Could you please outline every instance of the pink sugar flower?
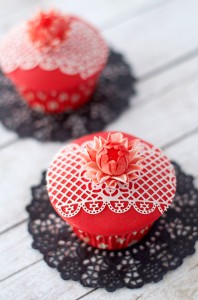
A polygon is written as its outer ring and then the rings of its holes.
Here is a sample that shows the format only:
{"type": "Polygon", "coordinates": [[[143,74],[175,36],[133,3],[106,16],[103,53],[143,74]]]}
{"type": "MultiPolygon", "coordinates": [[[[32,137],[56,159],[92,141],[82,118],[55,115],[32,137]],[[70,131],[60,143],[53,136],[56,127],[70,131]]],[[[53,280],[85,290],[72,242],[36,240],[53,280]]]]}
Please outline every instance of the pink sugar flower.
{"type": "Polygon", "coordinates": [[[30,39],[35,45],[39,50],[46,52],[58,46],[66,39],[68,35],[69,25],[69,21],[60,13],[54,10],[50,10],[49,12],[40,12],[32,19],[28,22],[27,27],[27,31],[30,39]]]}
{"type": "Polygon", "coordinates": [[[106,183],[107,186],[111,187],[115,187],[118,182],[126,183],[139,177],[139,173],[142,169],[141,162],[144,158],[140,154],[141,147],[140,146],[140,141],[137,139],[130,141],[126,138],[124,138],[122,133],[109,133],[107,139],[94,137],[93,146],[86,145],[85,152],[81,154],[83,161],[83,167],[86,171],[85,176],[92,180],[97,184],[106,183]]]}

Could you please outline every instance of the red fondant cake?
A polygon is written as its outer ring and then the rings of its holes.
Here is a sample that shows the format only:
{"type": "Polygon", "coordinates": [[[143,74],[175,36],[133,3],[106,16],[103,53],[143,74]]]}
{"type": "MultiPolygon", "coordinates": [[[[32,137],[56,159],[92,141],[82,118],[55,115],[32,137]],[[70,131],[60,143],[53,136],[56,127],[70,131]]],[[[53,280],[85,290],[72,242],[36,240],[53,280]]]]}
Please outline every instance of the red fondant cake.
{"type": "Polygon", "coordinates": [[[176,184],[176,180],[173,168],[167,157],[162,152],[162,151],[149,143],[130,135],[122,133],[104,132],[90,135],[80,138],[65,146],[56,156],[50,166],[47,175],[47,188],[52,205],[61,218],[68,222],[79,237],[93,246],[103,249],[118,249],[129,246],[142,238],[149,230],[155,220],[159,218],[172,202],[175,194],[176,184]]]}
{"type": "Polygon", "coordinates": [[[86,22],[74,16],[65,15],[53,10],[48,12],[40,12],[31,20],[13,29],[0,43],[0,65],[5,74],[10,78],[29,105],[33,108],[46,113],[57,113],[77,108],[89,100],[95,88],[98,78],[106,63],[108,55],[108,49],[105,42],[96,29],[86,22]]]}

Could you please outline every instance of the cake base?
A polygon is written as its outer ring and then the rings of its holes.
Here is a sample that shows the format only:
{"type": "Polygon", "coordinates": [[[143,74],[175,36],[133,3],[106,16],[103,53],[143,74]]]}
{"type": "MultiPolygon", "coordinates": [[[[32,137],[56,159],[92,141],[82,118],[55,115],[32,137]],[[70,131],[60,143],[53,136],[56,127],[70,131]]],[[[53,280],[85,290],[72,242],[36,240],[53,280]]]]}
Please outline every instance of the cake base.
{"type": "Polygon", "coordinates": [[[27,208],[29,215],[28,229],[33,237],[33,242],[32,247],[38,250],[44,255],[44,259],[49,266],[57,269],[64,280],[72,280],[79,281],[83,286],[95,288],[97,287],[104,288],[108,291],[112,292],[121,287],[138,288],[149,282],[159,282],[167,272],[176,269],[183,263],[183,259],[195,252],[195,243],[198,239],[198,191],[194,186],[193,181],[193,177],[185,174],[180,168],[178,164],[173,163],[175,169],[177,180],[177,190],[175,198],[170,208],[154,224],[146,236],[138,242],[125,249],[113,251],[101,250],[90,246],[78,238],[69,225],[66,223],[56,214],[51,205],[46,188],[45,173],[44,173],[40,184],[32,188],[32,199],[31,203],[27,208]]]}
{"type": "Polygon", "coordinates": [[[22,138],[27,137],[31,137],[43,141],[65,141],[72,138],[76,138],[90,133],[103,130],[105,126],[114,121],[129,107],[130,102],[130,98],[135,92],[134,88],[136,80],[132,74],[131,68],[125,61],[122,55],[111,50],[106,67],[105,68],[101,75],[95,91],[89,102],[75,111],[69,111],[57,114],[45,114],[30,108],[16,91],[9,80],[0,72],[0,121],[6,128],[15,132],[22,138]]]}
{"type": "Polygon", "coordinates": [[[147,234],[150,229],[152,225],[150,225],[135,231],[120,235],[112,235],[108,236],[100,235],[93,235],[83,231],[76,228],[73,228],[73,230],[79,238],[85,242],[86,243],[92,246],[100,249],[113,250],[123,249],[131,246],[139,241],[147,234]]]}

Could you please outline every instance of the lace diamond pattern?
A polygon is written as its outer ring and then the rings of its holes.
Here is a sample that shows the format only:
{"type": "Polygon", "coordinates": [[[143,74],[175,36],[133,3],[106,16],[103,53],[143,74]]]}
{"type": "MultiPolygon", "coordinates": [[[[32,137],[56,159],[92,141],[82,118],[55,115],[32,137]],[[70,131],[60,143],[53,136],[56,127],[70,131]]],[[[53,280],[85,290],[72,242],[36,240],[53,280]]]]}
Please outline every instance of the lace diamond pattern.
{"type": "Polygon", "coordinates": [[[116,213],[123,213],[127,211],[132,207],[140,214],[147,214],[152,213],[157,208],[161,214],[165,211],[170,204],[174,196],[176,183],[173,169],[167,157],[161,151],[155,147],[151,148],[142,142],[142,154],[145,158],[143,162],[143,169],[138,178],[128,184],[118,184],[117,188],[109,188],[104,184],[96,185],[90,180],[86,179],[81,164],[81,158],[80,154],[87,143],[92,143],[88,141],[81,146],[73,144],[64,147],[56,157],[50,166],[47,178],[49,195],[52,202],[61,215],[65,217],[73,217],[82,209],[90,214],[97,214],[103,211],[106,206],[112,211],[116,213]]]}
{"type": "Polygon", "coordinates": [[[45,173],[40,184],[32,188],[32,202],[27,208],[29,215],[28,231],[33,235],[33,248],[37,249],[44,255],[44,259],[49,266],[57,269],[64,280],[78,280],[83,286],[95,288],[99,287],[111,292],[124,286],[131,289],[142,287],[145,283],[161,281],[166,273],[179,267],[186,256],[191,255],[195,252],[195,243],[198,238],[198,190],[194,188],[193,177],[184,173],[176,163],[173,163],[177,180],[177,188],[175,198],[167,212],[162,215],[154,224],[152,228],[144,239],[126,249],[115,251],[100,250],[93,248],[82,241],[73,233],[71,227],[60,218],[55,212],[50,204],[46,188],[45,173]]]}

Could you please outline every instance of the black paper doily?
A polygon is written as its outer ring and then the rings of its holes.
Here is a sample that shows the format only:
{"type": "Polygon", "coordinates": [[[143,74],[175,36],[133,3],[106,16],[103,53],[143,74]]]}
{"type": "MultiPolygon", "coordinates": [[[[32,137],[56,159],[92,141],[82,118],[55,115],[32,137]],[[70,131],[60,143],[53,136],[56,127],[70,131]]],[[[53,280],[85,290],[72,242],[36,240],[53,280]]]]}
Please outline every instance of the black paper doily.
{"type": "Polygon", "coordinates": [[[75,111],[58,114],[43,114],[30,109],[15,90],[10,81],[0,72],[0,120],[5,127],[15,132],[21,137],[32,137],[42,141],[65,141],[71,138],[76,138],[93,132],[100,131],[108,124],[120,116],[125,109],[129,107],[130,97],[135,94],[134,86],[136,81],[133,75],[130,67],[125,61],[122,55],[111,50],[107,64],[100,78],[95,92],[90,102],[75,111]]]}
{"type": "Polygon", "coordinates": [[[111,292],[121,287],[138,288],[149,282],[157,282],[161,280],[166,273],[179,267],[186,256],[191,255],[195,252],[195,243],[198,238],[198,191],[194,186],[192,176],[187,175],[180,169],[179,165],[173,162],[176,173],[177,181],[177,189],[175,198],[170,208],[156,221],[146,237],[138,243],[124,250],[112,251],[99,250],[86,244],[77,237],[72,231],[70,227],[57,215],[51,206],[46,189],[45,172],[40,184],[32,188],[33,201],[26,207],[30,217],[28,228],[33,237],[33,242],[32,247],[39,250],[44,255],[44,259],[49,266],[57,269],[60,273],[62,278],[66,280],[70,279],[80,282],[83,286],[95,288],[99,287],[111,292]]]}

